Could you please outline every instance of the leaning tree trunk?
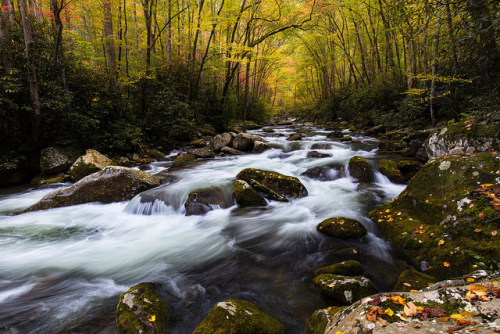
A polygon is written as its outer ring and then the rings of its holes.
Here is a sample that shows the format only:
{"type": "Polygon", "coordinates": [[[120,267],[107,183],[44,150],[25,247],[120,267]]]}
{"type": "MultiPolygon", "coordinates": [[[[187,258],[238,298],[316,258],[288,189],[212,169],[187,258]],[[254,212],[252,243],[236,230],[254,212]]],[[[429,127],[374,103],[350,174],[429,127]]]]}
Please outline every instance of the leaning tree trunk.
{"type": "Polygon", "coordinates": [[[434,39],[433,48],[432,72],[430,94],[430,114],[432,125],[436,125],[436,119],[434,107],[435,87],[435,80],[437,72],[437,55],[439,48],[440,33],[441,21],[440,16],[438,16],[437,21],[436,31],[434,39]]]}

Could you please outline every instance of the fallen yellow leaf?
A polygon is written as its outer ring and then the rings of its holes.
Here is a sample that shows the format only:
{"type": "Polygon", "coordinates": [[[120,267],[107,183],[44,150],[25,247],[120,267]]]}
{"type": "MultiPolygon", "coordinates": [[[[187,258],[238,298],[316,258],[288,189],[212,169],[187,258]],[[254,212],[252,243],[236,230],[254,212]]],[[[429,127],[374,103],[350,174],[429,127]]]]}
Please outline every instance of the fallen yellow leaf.
{"type": "Polygon", "coordinates": [[[406,303],[404,297],[403,299],[400,295],[390,296],[391,301],[393,301],[393,302],[398,304],[405,305],[406,303]]]}
{"type": "Polygon", "coordinates": [[[478,228],[477,228],[475,229],[474,230],[475,233],[480,233],[482,230],[478,228]]]}
{"type": "Polygon", "coordinates": [[[387,315],[392,317],[394,314],[393,310],[389,308],[388,308],[384,311],[385,315],[386,313],[387,315]]]}
{"type": "Polygon", "coordinates": [[[450,267],[450,263],[445,261],[443,264],[445,267],[450,267]]]}
{"type": "Polygon", "coordinates": [[[470,277],[468,279],[467,277],[467,282],[471,282],[471,283],[475,281],[474,278],[470,277]]]}
{"type": "Polygon", "coordinates": [[[473,314],[467,311],[463,310],[462,310],[458,312],[461,313],[459,314],[465,318],[473,317],[473,314]]]}
{"type": "Polygon", "coordinates": [[[449,318],[456,319],[461,319],[464,317],[460,314],[453,314],[449,316],[451,317],[449,318]]]}
{"type": "Polygon", "coordinates": [[[155,322],[156,318],[155,315],[151,315],[151,317],[147,320],[150,322],[155,322]]]}
{"type": "Polygon", "coordinates": [[[440,239],[438,243],[438,245],[442,245],[446,242],[442,239],[440,239]]]}

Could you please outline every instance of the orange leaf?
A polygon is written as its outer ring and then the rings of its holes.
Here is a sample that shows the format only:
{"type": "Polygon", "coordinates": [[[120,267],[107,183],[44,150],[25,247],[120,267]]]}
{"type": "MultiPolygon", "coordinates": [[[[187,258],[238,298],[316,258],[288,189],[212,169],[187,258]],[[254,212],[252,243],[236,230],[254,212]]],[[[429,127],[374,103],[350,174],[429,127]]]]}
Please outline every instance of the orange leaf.
{"type": "Polygon", "coordinates": [[[445,267],[450,267],[450,263],[445,261],[443,264],[445,267]]]}

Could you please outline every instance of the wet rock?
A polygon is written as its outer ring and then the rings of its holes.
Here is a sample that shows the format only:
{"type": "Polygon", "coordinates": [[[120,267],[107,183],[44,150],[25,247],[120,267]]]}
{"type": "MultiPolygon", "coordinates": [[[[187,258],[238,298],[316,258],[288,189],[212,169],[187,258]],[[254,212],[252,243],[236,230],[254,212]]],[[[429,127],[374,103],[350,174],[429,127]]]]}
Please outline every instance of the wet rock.
{"type": "Polygon", "coordinates": [[[351,176],[355,178],[361,182],[374,182],[374,173],[372,168],[370,164],[363,158],[359,156],[355,156],[350,159],[348,165],[349,172],[351,176]]]}
{"type": "Polygon", "coordinates": [[[231,194],[226,193],[223,189],[217,188],[208,189],[198,190],[190,193],[184,205],[186,210],[186,216],[195,215],[202,215],[216,208],[227,208],[233,205],[234,203],[233,199],[231,194]]]}
{"type": "Polygon", "coordinates": [[[362,224],[357,221],[353,219],[342,217],[333,217],[323,221],[317,225],[316,229],[320,232],[327,235],[340,238],[355,238],[364,236],[367,232],[366,228],[362,224]]]}
{"type": "Polygon", "coordinates": [[[252,151],[254,147],[256,141],[260,141],[262,138],[257,136],[246,133],[239,133],[233,140],[233,148],[234,148],[241,151],[248,152],[252,151]]]}
{"type": "Polygon", "coordinates": [[[482,124],[470,123],[466,124],[462,123],[456,123],[435,132],[431,135],[424,145],[428,156],[430,158],[454,154],[469,154],[483,152],[496,152],[500,151],[500,139],[498,136],[499,129],[497,125],[491,124],[486,125],[482,124]]]}
{"type": "Polygon", "coordinates": [[[317,167],[314,167],[307,170],[301,174],[301,176],[305,176],[309,178],[324,181],[332,181],[344,176],[343,174],[344,174],[341,167],[337,168],[333,168],[329,166],[321,166],[317,167]]]}
{"type": "Polygon", "coordinates": [[[386,130],[384,125],[380,124],[366,130],[365,133],[366,136],[377,136],[380,134],[385,133],[386,130]]]}
{"type": "Polygon", "coordinates": [[[406,189],[395,199],[371,211],[368,216],[379,225],[383,237],[388,240],[396,252],[413,266],[439,279],[459,276],[472,270],[474,265],[500,258],[500,244],[497,238],[499,210],[498,201],[498,170],[500,170],[500,158],[496,152],[454,156],[445,156],[430,160],[410,181],[406,189]]]}
{"type": "Polygon", "coordinates": [[[196,160],[196,156],[194,154],[186,153],[179,153],[174,160],[172,164],[171,168],[181,167],[195,160],[196,160]]]}
{"type": "Polygon", "coordinates": [[[322,158],[331,157],[331,154],[323,153],[321,153],[317,151],[309,151],[307,155],[308,158],[322,158]]]}
{"type": "Polygon", "coordinates": [[[69,176],[62,173],[58,173],[60,174],[54,175],[51,177],[46,177],[38,176],[32,179],[31,184],[38,186],[39,185],[55,183],[69,182],[72,179],[69,176]]]}
{"type": "Polygon", "coordinates": [[[252,179],[248,182],[251,187],[262,195],[269,200],[279,201],[284,202],[288,202],[287,198],[277,193],[271,189],[255,180],[256,179],[252,179]]]}
{"type": "Polygon", "coordinates": [[[168,319],[170,315],[170,308],[157,294],[153,285],[149,283],[140,283],[127,291],[120,295],[119,301],[116,312],[116,320],[117,330],[120,334],[143,333],[156,333],[161,334],[167,332],[168,319]]]}
{"type": "Polygon", "coordinates": [[[188,154],[191,154],[197,157],[198,158],[211,158],[215,157],[215,153],[210,149],[206,147],[203,147],[199,148],[192,148],[188,149],[188,154]]]}
{"type": "Polygon", "coordinates": [[[202,138],[194,140],[188,144],[192,148],[199,148],[206,147],[207,145],[207,141],[205,139],[202,138]]]}
{"type": "Polygon", "coordinates": [[[331,274],[349,276],[354,276],[363,274],[363,269],[361,265],[358,261],[354,260],[347,260],[332,265],[320,268],[314,271],[314,275],[327,274],[331,274]]]}
{"type": "Polygon", "coordinates": [[[352,137],[350,136],[343,136],[343,137],[339,139],[339,141],[344,142],[348,142],[353,141],[352,137]]]}
{"type": "Polygon", "coordinates": [[[142,171],[125,167],[109,166],[100,171],[83,178],[74,184],[68,187],[56,190],[48,194],[35,204],[22,212],[26,212],[74,205],[92,202],[113,203],[128,200],[143,191],[160,185],[161,178],[142,171]]]}
{"type": "Polygon", "coordinates": [[[378,291],[374,284],[368,279],[362,276],[347,276],[327,274],[321,274],[314,279],[314,284],[319,290],[321,294],[343,304],[351,304],[363,298],[377,293],[378,291]]]}
{"type": "Polygon", "coordinates": [[[164,160],[165,156],[166,155],[162,152],[158,150],[152,149],[149,149],[145,150],[145,155],[147,158],[151,158],[157,160],[164,160]]]}
{"type": "Polygon", "coordinates": [[[224,132],[226,133],[218,134],[210,140],[210,145],[213,151],[217,152],[221,150],[224,147],[231,147],[233,142],[233,136],[228,132],[224,132]]]}
{"type": "Polygon", "coordinates": [[[246,153],[242,151],[240,151],[230,147],[225,146],[221,149],[221,153],[228,155],[241,155],[246,153]]]}
{"type": "Polygon", "coordinates": [[[407,148],[407,146],[406,142],[399,140],[385,140],[379,142],[378,147],[379,150],[385,152],[399,152],[407,148]]]}
{"type": "Polygon", "coordinates": [[[322,150],[331,149],[332,145],[327,143],[316,143],[312,145],[311,148],[313,150],[321,149],[322,150]]]}
{"type": "Polygon", "coordinates": [[[413,269],[404,270],[400,275],[393,288],[392,291],[396,291],[401,292],[401,291],[408,292],[412,290],[419,290],[427,287],[437,282],[437,279],[434,277],[421,272],[419,272],[413,269]]]}
{"type": "Polygon", "coordinates": [[[73,149],[69,148],[63,148],[49,147],[41,150],[40,161],[40,167],[42,175],[47,176],[56,174],[61,172],[65,172],[75,161],[79,155],[77,151],[73,149]]]}
{"type": "Polygon", "coordinates": [[[304,334],[323,334],[329,322],[333,317],[334,314],[344,309],[346,307],[328,307],[330,308],[316,310],[308,319],[306,323],[304,334]]]}
{"type": "Polygon", "coordinates": [[[73,181],[77,181],[88,175],[89,175],[103,169],[108,166],[112,164],[111,160],[97,151],[92,149],[88,149],[85,155],[79,157],[73,164],[69,169],[68,173],[71,177],[73,181]]]}
{"type": "Polygon", "coordinates": [[[234,195],[236,203],[241,207],[246,207],[263,206],[267,205],[267,203],[263,196],[251,187],[246,181],[240,180],[236,180],[234,183],[234,195]]]}
{"type": "Polygon", "coordinates": [[[343,132],[339,131],[334,131],[330,133],[327,136],[328,138],[333,139],[338,139],[344,137],[344,136],[343,132]]]}
{"type": "Polygon", "coordinates": [[[248,168],[241,171],[237,176],[237,180],[243,180],[250,184],[254,180],[283,197],[292,198],[297,198],[307,196],[308,192],[304,185],[295,177],[284,175],[276,172],[263,170],[252,168],[248,168]]]}
{"type": "Polygon", "coordinates": [[[383,159],[382,159],[378,161],[379,170],[380,172],[381,173],[389,178],[389,180],[395,183],[403,183],[407,180],[406,179],[401,172],[398,167],[398,162],[393,160],[383,159]]]}
{"type": "Polygon", "coordinates": [[[264,128],[262,131],[266,133],[273,133],[276,131],[272,128],[264,128]]]}
{"type": "Polygon", "coordinates": [[[302,135],[300,134],[293,134],[288,137],[287,138],[288,141],[297,141],[302,140],[302,135]]]}
{"type": "Polygon", "coordinates": [[[267,143],[260,141],[256,141],[255,140],[254,145],[252,152],[255,153],[261,153],[272,148],[273,148],[273,146],[267,143]]]}
{"type": "Polygon", "coordinates": [[[229,299],[225,301],[217,303],[194,331],[193,334],[230,333],[250,333],[273,334],[284,334],[284,326],[277,320],[261,310],[251,303],[247,301],[233,299],[229,299]]]}
{"type": "Polygon", "coordinates": [[[495,280],[491,279],[474,285],[462,286],[462,279],[457,282],[449,281],[444,282],[418,292],[403,292],[397,294],[406,305],[407,312],[404,321],[397,315],[405,315],[404,307],[390,299],[395,293],[383,293],[374,295],[362,300],[357,304],[336,313],[330,318],[324,333],[328,334],[343,333],[348,334],[373,332],[385,334],[400,333],[463,333],[467,332],[490,333],[498,331],[499,324],[498,317],[500,310],[499,300],[492,295],[482,300],[478,298],[473,299],[469,297],[475,295],[474,290],[480,289],[488,291],[499,289],[495,280]],[[462,322],[462,326],[457,325],[462,322]]]}
{"type": "Polygon", "coordinates": [[[405,179],[405,180],[409,181],[422,167],[424,165],[420,162],[415,160],[399,160],[397,166],[398,168],[401,172],[405,179]]]}

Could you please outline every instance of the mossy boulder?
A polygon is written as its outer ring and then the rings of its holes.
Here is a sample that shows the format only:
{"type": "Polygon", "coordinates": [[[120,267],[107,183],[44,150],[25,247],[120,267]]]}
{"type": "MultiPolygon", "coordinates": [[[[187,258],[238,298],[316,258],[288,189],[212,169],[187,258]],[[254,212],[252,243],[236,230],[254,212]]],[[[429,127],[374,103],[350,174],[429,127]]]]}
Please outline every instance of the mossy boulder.
{"type": "Polygon", "coordinates": [[[332,265],[320,268],[314,271],[314,275],[327,274],[331,274],[347,276],[354,276],[363,274],[363,269],[359,261],[353,260],[347,260],[332,265]]]}
{"type": "Polygon", "coordinates": [[[367,232],[366,228],[359,222],[353,219],[342,217],[333,217],[323,221],[317,225],[316,229],[320,232],[327,235],[340,238],[355,238],[364,236],[367,232]]]}
{"type": "Polygon", "coordinates": [[[498,197],[500,186],[497,182],[500,168],[500,156],[495,152],[467,155],[444,156],[430,160],[410,181],[406,189],[395,199],[371,211],[368,216],[379,225],[383,237],[390,242],[394,250],[415,267],[440,279],[458,276],[471,271],[476,265],[500,258],[500,244],[497,233],[500,228],[498,197]]]}
{"type": "Polygon", "coordinates": [[[379,142],[378,147],[379,150],[385,152],[397,152],[402,151],[407,148],[407,144],[405,141],[399,140],[383,140],[379,142]]]}
{"type": "Polygon", "coordinates": [[[310,148],[310,149],[315,150],[319,149],[324,150],[331,149],[332,147],[332,145],[328,143],[314,143],[310,148]]]}
{"type": "Polygon", "coordinates": [[[297,141],[302,140],[302,134],[293,134],[287,137],[288,142],[289,141],[297,141]]]}
{"type": "Polygon", "coordinates": [[[211,158],[215,157],[215,155],[214,151],[213,151],[207,147],[203,147],[199,148],[192,148],[188,149],[188,154],[191,154],[198,158],[211,158]]]}
{"type": "Polygon", "coordinates": [[[47,176],[56,174],[61,172],[65,172],[75,161],[79,155],[75,149],[67,148],[48,147],[42,150],[40,154],[40,169],[43,176],[47,176]]]}
{"type": "Polygon", "coordinates": [[[374,173],[371,165],[363,158],[359,156],[355,156],[350,159],[348,164],[348,168],[350,175],[356,179],[361,182],[374,182],[374,173]]]}
{"type": "Polygon", "coordinates": [[[316,310],[308,319],[306,323],[304,334],[324,334],[329,321],[333,318],[333,315],[342,310],[346,307],[328,307],[330,308],[316,310]]]}
{"type": "Polygon", "coordinates": [[[348,142],[353,141],[353,138],[350,136],[344,136],[340,138],[339,141],[342,142],[348,142]]]}
{"type": "Polygon", "coordinates": [[[195,215],[202,215],[216,208],[227,208],[233,205],[234,203],[232,196],[224,191],[224,189],[218,188],[211,189],[205,189],[194,191],[189,194],[187,199],[184,205],[186,210],[186,216],[195,215]]]}
{"type": "Polygon", "coordinates": [[[284,334],[284,326],[276,319],[272,317],[258,308],[253,304],[247,301],[232,299],[227,300],[216,304],[194,331],[193,334],[284,334]]]}
{"type": "Polygon", "coordinates": [[[237,204],[241,207],[264,206],[268,204],[267,203],[263,196],[256,191],[245,181],[241,180],[236,180],[234,183],[234,197],[237,204]]]}
{"type": "Polygon", "coordinates": [[[193,161],[196,160],[196,156],[194,154],[188,153],[179,153],[175,158],[171,166],[171,168],[181,167],[184,166],[193,161]]]}
{"type": "Polygon", "coordinates": [[[233,140],[232,147],[235,149],[246,152],[250,152],[253,150],[256,141],[261,141],[262,139],[261,137],[247,133],[239,133],[233,140]]]}
{"type": "Polygon", "coordinates": [[[265,151],[273,148],[273,145],[267,143],[262,141],[257,140],[257,141],[254,142],[254,146],[252,150],[253,153],[261,153],[265,151]]]}
{"type": "Polygon", "coordinates": [[[386,159],[382,159],[378,161],[379,169],[380,173],[381,173],[389,178],[392,182],[399,183],[403,183],[406,181],[405,178],[399,169],[397,161],[386,159]]]}
{"type": "Polygon", "coordinates": [[[103,155],[97,151],[92,149],[88,149],[85,155],[79,157],[73,164],[69,169],[68,173],[71,177],[73,181],[77,181],[91,174],[103,169],[108,166],[112,165],[112,160],[103,155]]]}
{"type": "Polygon", "coordinates": [[[161,183],[161,178],[142,171],[125,167],[109,166],[100,171],[90,175],[80,180],[71,186],[56,190],[48,194],[35,204],[24,210],[23,212],[43,210],[92,202],[98,202],[107,203],[124,201],[132,198],[141,192],[160,185],[161,183]]]}
{"type": "Polygon", "coordinates": [[[343,132],[339,131],[334,131],[330,133],[327,136],[328,138],[333,139],[338,139],[344,137],[344,136],[343,132]]]}
{"type": "Polygon", "coordinates": [[[378,291],[374,284],[368,278],[361,276],[347,276],[328,274],[322,274],[313,279],[314,284],[319,290],[321,294],[343,304],[351,304],[363,298],[377,293],[378,291]]]}
{"type": "Polygon", "coordinates": [[[281,174],[273,171],[262,170],[253,168],[246,168],[237,174],[237,179],[245,181],[251,185],[253,179],[254,180],[281,196],[287,198],[297,198],[307,196],[308,194],[307,190],[304,185],[300,182],[298,178],[281,174]]]}
{"type": "Polygon", "coordinates": [[[67,182],[71,181],[71,179],[68,174],[67,176],[61,173],[50,177],[42,177],[41,175],[37,176],[32,179],[31,184],[36,186],[45,184],[58,183],[67,182]]]}
{"type": "Polygon", "coordinates": [[[120,295],[119,301],[116,312],[116,324],[118,333],[123,334],[141,333],[162,334],[167,332],[167,326],[170,313],[170,308],[157,294],[153,285],[149,283],[140,283],[127,291],[120,295]]]}
{"type": "Polygon", "coordinates": [[[144,154],[147,158],[151,158],[157,160],[161,160],[165,158],[165,154],[162,152],[158,150],[152,149],[146,149],[144,153],[144,154]]]}
{"type": "Polygon", "coordinates": [[[424,144],[425,149],[429,158],[453,154],[467,154],[483,152],[496,152],[500,151],[500,146],[499,129],[498,125],[493,124],[467,123],[455,123],[433,133],[424,144]]]}
{"type": "Polygon", "coordinates": [[[190,142],[189,145],[192,148],[199,148],[206,147],[207,145],[207,141],[203,138],[199,138],[201,139],[197,139],[190,142]]]}
{"type": "Polygon", "coordinates": [[[417,271],[413,269],[408,269],[401,273],[392,290],[395,291],[401,291],[408,292],[412,290],[419,290],[427,287],[432,284],[437,282],[436,278],[427,274],[417,271]]]}

